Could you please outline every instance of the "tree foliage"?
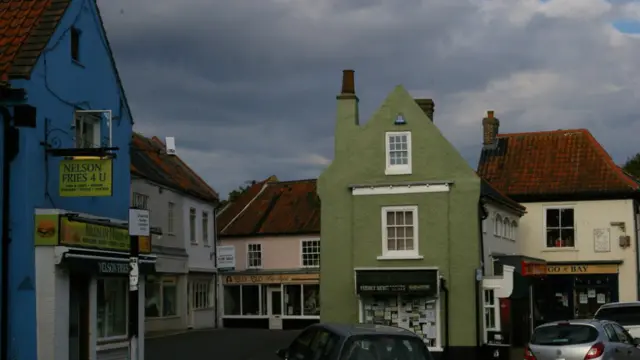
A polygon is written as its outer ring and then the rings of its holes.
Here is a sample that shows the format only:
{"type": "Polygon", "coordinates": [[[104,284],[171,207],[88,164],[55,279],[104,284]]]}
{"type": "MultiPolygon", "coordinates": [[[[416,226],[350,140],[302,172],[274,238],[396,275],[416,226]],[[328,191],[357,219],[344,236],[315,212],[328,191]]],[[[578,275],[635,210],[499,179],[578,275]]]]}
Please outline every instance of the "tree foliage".
{"type": "Polygon", "coordinates": [[[640,178],[640,153],[639,153],[634,156],[627,159],[627,160],[623,166],[623,168],[625,171],[638,178],[640,178]]]}
{"type": "Polygon", "coordinates": [[[256,184],[258,182],[255,180],[251,180],[249,181],[245,181],[243,185],[241,185],[236,189],[232,190],[228,195],[227,200],[222,201],[221,204],[223,206],[229,203],[234,201],[245,192],[252,186],[256,184]]]}

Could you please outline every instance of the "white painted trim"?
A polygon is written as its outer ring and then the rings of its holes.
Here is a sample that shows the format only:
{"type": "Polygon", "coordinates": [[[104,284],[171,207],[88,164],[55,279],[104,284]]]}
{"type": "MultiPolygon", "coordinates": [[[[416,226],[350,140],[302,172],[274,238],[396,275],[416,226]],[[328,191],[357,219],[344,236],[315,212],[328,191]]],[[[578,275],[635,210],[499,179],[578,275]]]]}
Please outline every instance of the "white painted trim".
{"type": "Polygon", "coordinates": [[[126,348],[130,345],[128,341],[121,341],[123,342],[107,343],[100,345],[99,343],[96,347],[96,351],[98,352],[112,350],[124,348],[126,348]]]}
{"type": "Polygon", "coordinates": [[[397,259],[406,258],[414,258],[419,256],[419,241],[418,206],[414,205],[409,205],[405,206],[389,206],[381,208],[381,223],[382,257],[387,258],[393,257],[397,259]],[[386,221],[388,212],[396,212],[398,211],[411,211],[413,215],[413,230],[414,228],[413,240],[414,250],[394,251],[389,251],[387,247],[387,225],[386,221]]]}
{"type": "Polygon", "coordinates": [[[245,258],[246,264],[246,269],[262,269],[263,267],[263,246],[262,242],[248,242],[246,245],[246,260],[245,258]],[[259,245],[260,249],[260,266],[258,267],[254,266],[250,266],[249,253],[249,246],[252,245],[259,245]]]}
{"type": "Polygon", "coordinates": [[[424,259],[424,256],[411,254],[412,255],[403,255],[387,256],[381,255],[383,256],[379,256],[375,259],[382,261],[393,260],[419,260],[424,259]]]}
{"type": "MultiPolygon", "coordinates": [[[[239,216],[243,214],[246,209],[259,197],[268,186],[270,181],[266,181],[263,186],[262,188],[254,198],[250,200],[244,208],[234,217],[232,219],[219,233],[222,234],[230,225],[234,223],[234,222],[239,216]]],[[[225,209],[231,204],[228,204],[226,208],[223,210],[227,210],[225,209]]],[[[222,238],[224,235],[219,236],[222,238]]],[[[218,214],[219,216],[222,212],[218,214]]]]}
{"type": "Polygon", "coordinates": [[[543,244],[542,251],[570,251],[575,250],[576,252],[579,248],[578,245],[578,241],[576,223],[576,204],[560,204],[548,205],[542,206],[542,213],[543,219],[542,224],[543,244]],[[547,210],[552,210],[554,209],[573,209],[573,215],[574,219],[573,223],[574,237],[574,247],[548,247],[547,244],[546,233],[547,235],[547,210]]]}
{"type": "Polygon", "coordinates": [[[222,318],[225,319],[267,319],[270,317],[267,315],[222,315],[222,318]]]}
{"type": "Polygon", "coordinates": [[[385,175],[406,175],[412,173],[412,150],[411,131],[401,131],[399,132],[385,132],[385,175]],[[389,138],[392,136],[406,136],[407,140],[407,150],[408,154],[407,159],[407,165],[390,165],[390,157],[389,138]]]}
{"type": "Polygon", "coordinates": [[[410,194],[423,193],[446,192],[450,192],[450,185],[446,183],[444,184],[430,184],[408,185],[380,185],[368,187],[354,187],[352,190],[352,195],[356,196],[377,195],[387,195],[410,194]]]}
{"type": "Polygon", "coordinates": [[[306,238],[300,239],[300,268],[309,269],[319,269],[319,265],[317,266],[305,266],[304,263],[304,255],[303,250],[304,246],[304,242],[315,241],[316,241],[320,242],[320,237],[316,237],[312,238],[306,238]]]}
{"type": "Polygon", "coordinates": [[[414,270],[439,270],[439,267],[435,266],[420,266],[418,267],[356,267],[354,268],[354,272],[359,271],[364,271],[385,270],[405,270],[409,271],[414,270]]]}
{"type": "Polygon", "coordinates": [[[290,319],[291,320],[299,319],[297,320],[305,320],[320,319],[320,316],[316,315],[284,315],[280,317],[284,320],[290,319]]]}
{"type": "Polygon", "coordinates": [[[499,297],[496,295],[500,288],[490,287],[483,287],[482,294],[482,304],[483,314],[482,318],[483,326],[483,337],[484,343],[487,343],[487,331],[501,331],[500,316],[500,306],[499,297]],[[488,328],[486,322],[486,317],[484,316],[485,310],[490,308],[494,308],[494,321],[495,327],[488,328]],[[487,305],[485,301],[485,292],[489,290],[493,291],[493,305],[487,305]]]}

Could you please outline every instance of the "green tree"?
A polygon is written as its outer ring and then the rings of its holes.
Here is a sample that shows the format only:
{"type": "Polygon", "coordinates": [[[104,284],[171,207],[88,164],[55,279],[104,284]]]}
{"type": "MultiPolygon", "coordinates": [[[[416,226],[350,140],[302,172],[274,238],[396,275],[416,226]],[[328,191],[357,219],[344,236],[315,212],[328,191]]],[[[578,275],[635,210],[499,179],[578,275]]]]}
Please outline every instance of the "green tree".
{"type": "Polygon", "coordinates": [[[251,180],[249,181],[245,181],[243,185],[241,185],[236,189],[232,190],[228,195],[227,199],[221,202],[222,207],[223,206],[229,203],[234,201],[245,192],[252,186],[256,184],[258,182],[255,180],[251,180]]]}
{"type": "Polygon", "coordinates": [[[638,178],[640,178],[640,153],[639,153],[634,156],[627,159],[627,160],[623,166],[623,168],[625,171],[638,178]]]}

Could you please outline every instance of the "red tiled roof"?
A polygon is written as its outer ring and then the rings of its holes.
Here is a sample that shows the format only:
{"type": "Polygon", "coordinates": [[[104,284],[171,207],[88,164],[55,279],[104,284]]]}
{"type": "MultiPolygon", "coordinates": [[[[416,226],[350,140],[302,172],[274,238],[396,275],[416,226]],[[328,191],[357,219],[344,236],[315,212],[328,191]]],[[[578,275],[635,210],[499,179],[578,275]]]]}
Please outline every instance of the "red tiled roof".
{"type": "Polygon", "coordinates": [[[210,186],[176,155],[167,155],[164,153],[165,147],[164,143],[156,137],[149,139],[135,132],[132,137],[131,149],[130,153],[131,159],[131,173],[172,189],[186,193],[199,199],[214,203],[219,202],[219,196],[210,186]]]}
{"type": "Polygon", "coordinates": [[[1,0],[0,5],[0,82],[6,82],[13,78],[29,78],[32,69],[50,39],[71,0],[1,0]]]}
{"type": "Polygon", "coordinates": [[[609,155],[588,130],[583,129],[524,133],[499,134],[495,148],[483,148],[478,168],[478,174],[498,190],[511,197],[538,195],[552,195],[624,193],[637,192],[640,188],[640,183],[625,174],[613,161],[609,155]]]}
{"type": "Polygon", "coordinates": [[[219,215],[218,222],[221,237],[230,236],[254,236],[313,233],[320,233],[320,201],[316,191],[316,180],[281,181],[274,181],[270,178],[252,186],[219,215]]]}

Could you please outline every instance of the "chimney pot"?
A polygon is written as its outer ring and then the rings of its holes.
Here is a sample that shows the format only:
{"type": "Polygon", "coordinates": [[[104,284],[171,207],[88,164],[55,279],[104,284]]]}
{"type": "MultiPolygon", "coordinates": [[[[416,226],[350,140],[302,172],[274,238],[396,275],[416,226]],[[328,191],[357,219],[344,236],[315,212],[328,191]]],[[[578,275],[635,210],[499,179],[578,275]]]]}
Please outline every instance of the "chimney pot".
{"type": "Polygon", "coordinates": [[[355,95],[355,87],[354,74],[354,70],[343,70],[342,86],[341,93],[342,94],[355,95]]]}
{"type": "Polygon", "coordinates": [[[429,118],[433,123],[434,110],[435,106],[433,99],[414,99],[417,104],[429,118]]]}
{"type": "Polygon", "coordinates": [[[494,115],[494,111],[489,110],[486,117],[482,120],[483,134],[483,146],[486,148],[494,148],[497,144],[497,136],[499,132],[499,128],[500,122],[494,115]]]}
{"type": "Polygon", "coordinates": [[[494,111],[492,110],[488,110],[487,113],[487,118],[493,119],[494,117],[494,111]]]}

